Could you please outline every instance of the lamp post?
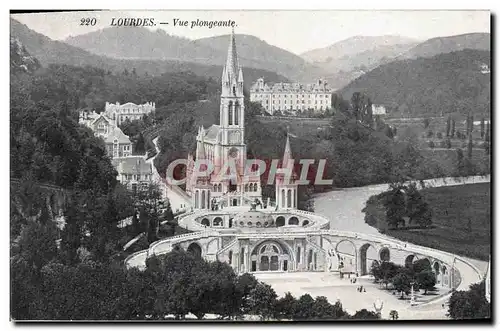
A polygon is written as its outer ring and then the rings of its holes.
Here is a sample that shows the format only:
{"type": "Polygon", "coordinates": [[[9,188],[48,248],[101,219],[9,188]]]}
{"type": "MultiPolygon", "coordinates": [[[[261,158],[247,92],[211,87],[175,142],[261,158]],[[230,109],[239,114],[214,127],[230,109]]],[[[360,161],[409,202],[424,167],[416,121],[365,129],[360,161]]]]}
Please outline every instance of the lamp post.
{"type": "Polygon", "coordinates": [[[384,302],[379,298],[377,298],[373,304],[375,310],[378,316],[378,318],[381,318],[381,310],[382,312],[384,302]]]}
{"type": "Polygon", "coordinates": [[[412,282],[411,285],[410,302],[410,306],[411,306],[415,305],[415,301],[414,286],[414,282],[412,282]]]}

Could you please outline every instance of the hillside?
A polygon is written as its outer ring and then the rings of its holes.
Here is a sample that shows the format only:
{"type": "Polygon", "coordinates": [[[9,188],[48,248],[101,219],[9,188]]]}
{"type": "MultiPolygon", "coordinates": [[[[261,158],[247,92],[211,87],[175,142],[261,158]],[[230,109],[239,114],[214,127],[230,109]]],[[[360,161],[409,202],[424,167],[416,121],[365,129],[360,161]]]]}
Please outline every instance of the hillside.
{"type": "Polygon", "coordinates": [[[27,52],[23,44],[17,39],[10,37],[10,69],[11,73],[15,74],[19,72],[31,73],[40,68],[40,64],[38,60],[27,52]]]}
{"type": "MultiPolygon", "coordinates": [[[[242,64],[247,66],[272,70],[293,80],[305,82],[311,82],[325,75],[325,71],[304,61],[300,56],[275,46],[271,45],[253,35],[236,35],[237,48],[242,64]]],[[[230,35],[223,35],[214,37],[198,39],[194,42],[209,46],[222,52],[227,52],[227,46],[230,35]]]]}
{"type": "Polygon", "coordinates": [[[473,49],[490,51],[491,47],[491,35],[488,33],[472,33],[446,37],[439,37],[430,39],[415,46],[399,57],[399,59],[405,59],[421,57],[431,57],[439,54],[452,52],[467,49],[473,49]]]}
{"type": "Polygon", "coordinates": [[[383,36],[354,36],[338,42],[326,47],[312,50],[301,54],[301,57],[310,62],[328,62],[329,59],[336,59],[357,54],[368,51],[395,45],[415,44],[419,41],[407,37],[391,35],[387,35],[383,36]]]}
{"type": "Polygon", "coordinates": [[[354,92],[359,91],[368,95],[375,104],[383,104],[393,111],[408,115],[434,115],[455,112],[467,113],[469,111],[486,114],[490,112],[490,84],[491,78],[489,70],[483,70],[482,66],[490,67],[490,53],[486,51],[466,49],[461,51],[437,55],[431,58],[421,58],[395,61],[378,67],[359,77],[338,92],[345,98],[349,100],[354,92]]]}
{"type": "MultiPolygon", "coordinates": [[[[67,44],[59,41],[55,41],[30,29],[25,25],[11,18],[11,28],[10,26],[11,37],[17,38],[24,46],[27,52],[39,60],[42,66],[46,66],[50,64],[63,64],[82,67],[90,66],[109,71],[116,72],[131,71],[135,68],[137,74],[162,75],[160,74],[183,71],[191,71],[197,75],[210,77],[219,81],[223,70],[221,65],[209,65],[198,63],[183,62],[174,60],[123,59],[119,59],[93,54],[85,50],[67,44]]],[[[263,76],[270,81],[288,81],[288,79],[273,72],[260,69],[248,68],[244,67],[245,85],[247,88],[258,78],[263,76]]]]}
{"type": "MultiPolygon", "coordinates": [[[[229,35],[225,35],[195,40],[170,35],[161,29],[154,31],[145,28],[114,27],[68,38],[64,41],[73,46],[84,49],[94,54],[124,59],[174,60],[178,61],[200,63],[210,65],[223,65],[226,58],[229,35]]],[[[324,74],[322,70],[307,63],[300,57],[283,49],[268,44],[262,40],[250,35],[236,35],[236,39],[239,58],[241,66],[273,71],[294,80],[311,80],[324,74]]]]}

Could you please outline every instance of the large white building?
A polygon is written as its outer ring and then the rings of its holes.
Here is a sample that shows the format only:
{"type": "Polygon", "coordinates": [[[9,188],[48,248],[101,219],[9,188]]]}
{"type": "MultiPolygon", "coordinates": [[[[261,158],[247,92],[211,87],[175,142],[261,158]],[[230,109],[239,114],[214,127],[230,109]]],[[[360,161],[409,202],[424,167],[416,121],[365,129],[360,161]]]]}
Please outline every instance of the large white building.
{"type": "Polygon", "coordinates": [[[322,113],[331,108],[331,102],[333,90],[329,88],[326,81],[319,80],[313,84],[289,83],[277,83],[270,86],[266,83],[263,78],[259,78],[253,85],[250,90],[250,101],[259,102],[266,111],[273,115],[277,111],[287,111],[294,112],[298,110],[302,111],[307,110],[312,110],[318,113],[322,113]]]}
{"type": "Polygon", "coordinates": [[[131,102],[122,105],[118,102],[114,104],[106,102],[105,106],[105,110],[104,114],[110,118],[116,121],[117,125],[119,125],[128,119],[129,121],[135,120],[139,120],[145,115],[155,111],[155,102],[148,102],[144,104],[138,105],[131,102]]]}

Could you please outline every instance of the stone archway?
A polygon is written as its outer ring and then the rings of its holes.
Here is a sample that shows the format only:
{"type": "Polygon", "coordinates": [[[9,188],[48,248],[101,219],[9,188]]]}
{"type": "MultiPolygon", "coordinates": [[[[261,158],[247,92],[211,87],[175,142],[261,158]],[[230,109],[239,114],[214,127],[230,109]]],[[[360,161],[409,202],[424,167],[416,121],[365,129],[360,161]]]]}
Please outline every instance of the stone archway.
{"type": "Polygon", "coordinates": [[[346,273],[357,273],[357,252],[355,244],[351,241],[347,239],[343,239],[336,244],[335,250],[338,255],[338,267],[339,271],[346,273]]]}
{"type": "Polygon", "coordinates": [[[380,261],[385,262],[389,262],[390,260],[390,252],[389,248],[385,247],[383,247],[379,252],[379,257],[380,261]]]}
{"type": "Polygon", "coordinates": [[[202,225],[206,226],[210,226],[210,222],[208,218],[203,218],[201,222],[202,225]]]}
{"type": "Polygon", "coordinates": [[[276,218],[276,227],[280,227],[285,225],[285,218],[284,216],[280,216],[276,218]]]}
{"type": "Polygon", "coordinates": [[[201,246],[197,243],[192,243],[188,246],[187,251],[192,254],[196,257],[197,257],[201,258],[202,252],[201,246]]]}
{"type": "Polygon", "coordinates": [[[433,265],[432,269],[435,275],[436,279],[436,284],[439,285],[441,284],[441,267],[439,262],[437,261],[436,260],[433,264],[433,265]]]}
{"type": "Polygon", "coordinates": [[[359,250],[360,256],[360,273],[361,275],[365,275],[369,273],[370,271],[371,266],[374,261],[378,263],[379,254],[373,245],[369,243],[364,243],[359,250]]]}
{"type": "Polygon", "coordinates": [[[408,255],[405,259],[405,267],[406,267],[410,268],[415,260],[415,255],[413,254],[408,255]]]}
{"type": "Polygon", "coordinates": [[[229,223],[228,227],[231,228],[232,228],[233,224],[233,218],[231,218],[229,219],[229,223]]]}
{"type": "Polygon", "coordinates": [[[215,218],[214,218],[213,222],[213,226],[222,226],[223,221],[221,217],[217,217],[215,218]]]}
{"type": "Polygon", "coordinates": [[[288,225],[299,225],[299,219],[297,217],[293,216],[288,220],[288,225]]]}
{"type": "Polygon", "coordinates": [[[308,225],[309,224],[309,220],[303,220],[302,225],[304,227],[308,225]]]}
{"type": "Polygon", "coordinates": [[[273,240],[265,240],[254,247],[251,254],[251,271],[287,271],[293,262],[293,258],[290,254],[289,248],[277,241],[273,240]]]}

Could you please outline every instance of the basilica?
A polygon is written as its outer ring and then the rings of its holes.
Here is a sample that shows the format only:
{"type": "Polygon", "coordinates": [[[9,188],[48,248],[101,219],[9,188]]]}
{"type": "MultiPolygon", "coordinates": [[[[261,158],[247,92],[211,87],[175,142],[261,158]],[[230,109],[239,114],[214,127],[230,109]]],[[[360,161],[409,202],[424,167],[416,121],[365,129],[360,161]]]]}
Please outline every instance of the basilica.
{"type": "MultiPolygon", "coordinates": [[[[186,175],[186,192],[191,198],[191,206],[195,209],[209,209],[250,205],[255,204],[261,206],[267,205],[262,196],[260,176],[248,176],[247,161],[247,150],[245,142],[245,111],[243,87],[244,83],[243,72],[239,63],[234,32],[230,38],[226,62],[223,69],[220,108],[220,122],[207,128],[200,127],[196,138],[197,144],[195,155],[188,155],[188,161],[186,175]],[[206,160],[213,165],[213,171],[207,176],[196,176],[196,161],[206,160]],[[229,165],[235,165],[231,169],[229,165]]],[[[293,181],[285,181],[278,176],[277,180],[276,201],[283,201],[283,207],[294,208],[297,204],[297,188],[293,181]]],[[[284,154],[286,159],[292,159],[288,137],[284,154]]]]}

